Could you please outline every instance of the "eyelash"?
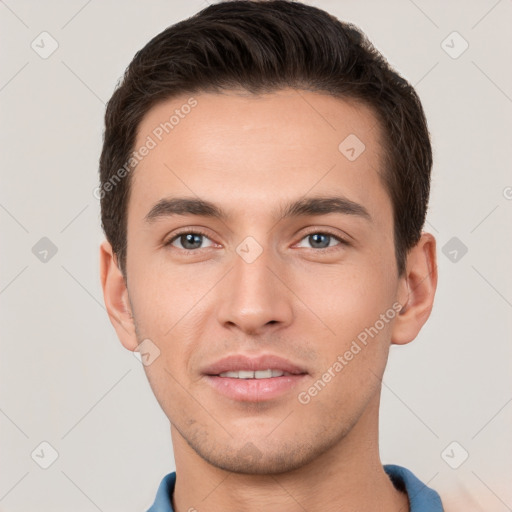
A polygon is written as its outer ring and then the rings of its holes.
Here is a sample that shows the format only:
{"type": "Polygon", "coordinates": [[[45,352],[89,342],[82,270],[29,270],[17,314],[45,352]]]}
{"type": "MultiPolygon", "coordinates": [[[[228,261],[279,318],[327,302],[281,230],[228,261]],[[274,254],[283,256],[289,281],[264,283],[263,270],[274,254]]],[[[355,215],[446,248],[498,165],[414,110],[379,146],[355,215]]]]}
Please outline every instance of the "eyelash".
{"type": "MultiPolygon", "coordinates": [[[[209,239],[211,239],[210,238],[206,232],[199,230],[186,230],[179,232],[176,234],[166,242],[165,241],[164,246],[172,246],[172,243],[181,236],[184,235],[189,234],[200,235],[209,239]]],[[[201,250],[201,248],[199,249],[192,250],[184,249],[173,247],[175,249],[189,253],[197,252],[201,250]]]]}
{"type": "MultiPolygon", "coordinates": [[[[350,245],[348,241],[333,233],[329,231],[312,230],[304,235],[300,240],[301,241],[305,238],[311,235],[315,234],[319,234],[326,235],[334,239],[339,242],[339,245],[319,249],[313,248],[309,248],[316,251],[329,252],[334,250],[341,245],[347,246],[350,245]]],[[[192,230],[185,230],[176,234],[170,239],[164,243],[164,246],[172,246],[175,249],[188,253],[192,253],[200,251],[202,249],[206,249],[208,248],[190,249],[185,249],[174,247],[171,244],[182,235],[189,234],[200,235],[209,239],[211,238],[204,231],[198,230],[190,231],[192,230]]]]}

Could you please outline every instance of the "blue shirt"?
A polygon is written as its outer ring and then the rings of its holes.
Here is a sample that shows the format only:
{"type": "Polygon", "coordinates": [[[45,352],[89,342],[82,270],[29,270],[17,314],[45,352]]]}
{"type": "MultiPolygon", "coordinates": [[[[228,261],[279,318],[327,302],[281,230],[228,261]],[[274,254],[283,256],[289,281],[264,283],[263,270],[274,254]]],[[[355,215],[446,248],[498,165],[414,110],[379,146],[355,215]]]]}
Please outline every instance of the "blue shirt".
{"type": "MultiPolygon", "coordinates": [[[[409,470],[400,466],[394,465],[383,465],[384,469],[397,489],[406,492],[408,496],[410,504],[410,512],[443,512],[443,508],[439,494],[425,485],[409,470]]],[[[147,512],[174,512],[172,506],[171,498],[173,493],[176,479],[176,473],[172,472],[164,477],[158,489],[154,503],[147,512]]]]}

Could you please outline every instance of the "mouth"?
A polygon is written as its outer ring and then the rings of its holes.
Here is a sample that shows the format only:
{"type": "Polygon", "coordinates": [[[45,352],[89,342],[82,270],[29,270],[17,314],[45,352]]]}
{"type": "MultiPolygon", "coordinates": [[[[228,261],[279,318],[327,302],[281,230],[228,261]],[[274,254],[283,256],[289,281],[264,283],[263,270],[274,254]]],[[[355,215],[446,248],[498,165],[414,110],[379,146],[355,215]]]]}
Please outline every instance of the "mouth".
{"type": "Polygon", "coordinates": [[[285,376],[294,375],[291,373],[287,372],[277,369],[268,369],[266,370],[260,370],[254,371],[250,370],[230,371],[226,371],[219,374],[218,376],[222,378],[254,379],[262,379],[275,378],[285,376]]]}
{"type": "Polygon", "coordinates": [[[288,393],[309,375],[306,369],[286,359],[272,355],[264,355],[252,357],[241,354],[236,354],[222,359],[203,369],[202,373],[208,384],[218,393],[234,401],[249,402],[259,402],[275,399],[288,393]]]}

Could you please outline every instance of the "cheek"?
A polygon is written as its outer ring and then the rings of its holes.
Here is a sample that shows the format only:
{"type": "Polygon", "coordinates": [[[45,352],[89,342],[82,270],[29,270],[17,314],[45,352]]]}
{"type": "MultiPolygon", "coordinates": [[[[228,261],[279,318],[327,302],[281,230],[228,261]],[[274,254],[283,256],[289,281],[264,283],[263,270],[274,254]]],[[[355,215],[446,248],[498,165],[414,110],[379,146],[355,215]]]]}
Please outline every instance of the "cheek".
{"type": "MultiPolygon", "coordinates": [[[[146,266],[137,273],[130,286],[130,299],[133,307],[139,341],[148,338],[158,347],[159,357],[150,365],[145,367],[146,374],[154,393],[161,404],[171,395],[175,403],[180,402],[181,385],[188,386],[191,377],[190,366],[193,354],[199,350],[208,337],[212,314],[208,293],[218,278],[206,269],[202,272],[177,272],[169,266],[159,270],[146,266]]],[[[183,396],[182,407],[186,404],[187,396],[183,396]]]]}
{"type": "Polygon", "coordinates": [[[297,399],[302,406],[311,416],[327,418],[331,416],[332,424],[347,425],[353,424],[362,413],[371,399],[378,393],[385,368],[388,354],[391,322],[380,329],[380,323],[376,327],[375,322],[367,327],[347,329],[334,342],[323,347],[322,360],[317,374],[313,376],[305,387],[298,392],[297,399]]]}
{"type": "Polygon", "coordinates": [[[319,407],[323,404],[332,403],[334,407],[353,408],[365,403],[378,387],[386,364],[390,342],[392,325],[397,312],[393,309],[396,280],[376,265],[360,267],[354,265],[323,274],[319,272],[305,275],[301,282],[301,291],[309,308],[318,316],[314,318],[308,314],[299,321],[311,340],[312,347],[319,355],[318,373],[314,377],[315,389],[303,389],[313,401],[317,402],[319,407]],[[316,335],[312,326],[316,326],[316,335]],[[313,397],[318,393],[318,399],[313,397]]]}
{"type": "Polygon", "coordinates": [[[130,297],[141,334],[148,337],[153,336],[158,340],[166,343],[184,329],[190,329],[197,324],[197,318],[202,310],[204,299],[216,278],[208,269],[195,269],[194,271],[169,265],[149,265],[149,258],[145,264],[133,271],[134,278],[129,284],[130,297]]]}
{"type": "Polygon", "coordinates": [[[309,272],[303,272],[293,285],[296,293],[308,307],[311,314],[306,314],[302,319],[310,325],[309,332],[314,324],[325,331],[325,340],[332,340],[333,344],[351,339],[357,335],[366,328],[374,324],[393,304],[396,292],[396,281],[391,274],[381,269],[379,265],[341,265],[337,267],[319,267],[309,272]]]}

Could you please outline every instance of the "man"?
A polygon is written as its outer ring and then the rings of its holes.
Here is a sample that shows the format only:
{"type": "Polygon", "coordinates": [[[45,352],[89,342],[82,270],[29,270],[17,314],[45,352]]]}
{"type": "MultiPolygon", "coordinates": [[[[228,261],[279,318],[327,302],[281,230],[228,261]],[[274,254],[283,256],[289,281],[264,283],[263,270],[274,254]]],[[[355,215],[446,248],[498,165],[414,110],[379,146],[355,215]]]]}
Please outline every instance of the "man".
{"type": "Polygon", "coordinates": [[[392,69],[356,27],[339,21],[323,11],[294,1],[229,1],[209,6],[193,17],[166,29],[136,54],[106,109],[104,144],[100,162],[102,223],[107,239],[101,246],[101,276],[106,306],[121,343],[129,350],[139,350],[151,388],[170,422],[176,467],[161,483],[151,512],[304,511],[350,510],[435,512],[443,510],[439,495],[419,481],[410,470],[394,465],[382,466],[379,455],[378,418],[381,382],[391,344],[411,343],[430,315],[437,283],[435,239],[422,231],[428,202],[432,153],[424,112],[414,89],[392,69]]]}

